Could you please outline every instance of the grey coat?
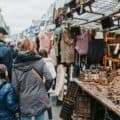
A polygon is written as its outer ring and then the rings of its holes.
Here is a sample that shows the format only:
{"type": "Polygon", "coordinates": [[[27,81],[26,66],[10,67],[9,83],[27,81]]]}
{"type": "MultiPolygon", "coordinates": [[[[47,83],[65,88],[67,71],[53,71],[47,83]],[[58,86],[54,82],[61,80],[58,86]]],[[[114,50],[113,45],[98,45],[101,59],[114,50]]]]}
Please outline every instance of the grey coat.
{"type": "Polygon", "coordinates": [[[12,83],[14,87],[19,98],[21,111],[21,115],[34,116],[42,114],[47,108],[49,105],[49,101],[48,96],[46,90],[47,88],[48,90],[51,86],[52,80],[53,79],[50,73],[48,68],[43,59],[39,56],[29,52],[30,53],[20,53],[16,59],[13,69],[12,79],[12,83]],[[35,76],[32,71],[32,68],[36,69],[36,70],[40,75],[45,77],[46,81],[46,84],[43,83],[43,81],[39,80],[38,77],[35,76]]]}

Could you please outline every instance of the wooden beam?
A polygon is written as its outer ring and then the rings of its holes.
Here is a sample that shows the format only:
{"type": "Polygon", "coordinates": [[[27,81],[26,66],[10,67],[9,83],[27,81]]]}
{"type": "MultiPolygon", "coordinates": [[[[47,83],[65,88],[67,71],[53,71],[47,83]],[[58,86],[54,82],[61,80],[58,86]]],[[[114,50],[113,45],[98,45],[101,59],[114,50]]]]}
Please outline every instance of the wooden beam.
{"type": "Polygon", "coordinates": [[[79,18],[74,17],[73,19],[81,20],[85,21],[89,21],[87,19],[79,18]]]}
{"type": "Polygon", "coordinates": [[[117,11],[113,13],[103,17],[103,16],[97,19],[93,20],[80,24],[78,25],[84,25],[89,23],[96,22],[105,18],[106,17],[112,16],[118,13],[120,13],[120,10],[117,11]]]}
{"type": "Polygon", "coordinates": [[[96,14],[96,15],[100,15],[104,16],[104,14],[102,13],[94,12],[93,10],[93,12],[86,10],[87,13],[96,14]]]}
{"type": "Polygon", "coordinates": [[[66,15],[70,13],[74,13],[77,9],[81,7],[82,4],[85,8],[86,6],[91,7],[90,5],[96,1],[94,0],[90,0],[89,2],[85,2],[85,3],[77,5],[76,7],[71,9],[70,12],[64,14],[64,13],[59,14],[62,15],[66,15]],[[89,5],[88,6],[88,4],[89,4],[89,5]]]}
{"type": "Polygon", "coordinates": [[[119,18],[120,18],[120,16],[113,15],[115,16],[112,17],[119,18]]]}
{"type": "Polygon", "coordinates": [[[117,27],[106,30],[108,31],[112,31],[120,29],[120,26],[117,27]]]}

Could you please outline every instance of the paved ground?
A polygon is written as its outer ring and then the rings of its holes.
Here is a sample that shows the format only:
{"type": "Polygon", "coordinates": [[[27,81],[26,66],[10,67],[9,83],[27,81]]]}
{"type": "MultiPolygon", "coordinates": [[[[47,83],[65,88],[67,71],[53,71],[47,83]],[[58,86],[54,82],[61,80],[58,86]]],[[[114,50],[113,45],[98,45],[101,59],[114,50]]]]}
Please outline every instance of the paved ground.
{"type": "MultiPolygon", "coordinates": [[[[57,98],[53,97],[51,99],[52,103],[51,101],[52,105],[52,109],[53,115],[53,120],[61,120],[59,117],[61,109],[61,106],[56,106],[56,99],[57,98]]],[[[48,118],[47,111],[46,113],[46,119],[44,120],[50,120],[48,118]]]]}

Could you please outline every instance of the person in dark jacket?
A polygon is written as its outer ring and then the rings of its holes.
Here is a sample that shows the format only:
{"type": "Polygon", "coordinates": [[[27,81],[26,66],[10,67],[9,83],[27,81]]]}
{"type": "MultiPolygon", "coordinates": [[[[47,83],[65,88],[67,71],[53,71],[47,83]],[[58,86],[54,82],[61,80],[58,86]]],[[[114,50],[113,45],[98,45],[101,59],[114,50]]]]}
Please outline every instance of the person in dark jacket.
{"type": "Polygon", "coordinates": [[[16,47],[15,42],[9,42],[8,45],[9,48],[11,49],[13,60],[16,58],[18,51],[18,49],[16,47]]]}
{"type": "Polygon", "coordinates": [[[7,77],[7,69],[5,65],[1,64],[0,65],[0,120],[15,120],[15,113],[19,111],[19,104],[16,102],[15,97],[15,92],[11,84],[9,82],[8,84],[7,77]]]}
{"type": "Polygon", "coordinates": [[[49,99],[47,93],[47,89],[48,91],[52,84],[52,76],[44,60],[40,56],[36,54],[36,47],[34,42],[30,40],[24,40],[21,42],[20,49],[21,52],[20,52],[17,57],[14,64],[12,78],[12,83],[14,87],[19,98],[20,104],[21,116],[21,120],[31,120],[32,118],[35,120],[44,120],[44,114],[45,110],[49,107],[49,99]],[[46,81],[44,83],[43,79],[43,75],[44,76],[46,81]],[[36,70],[37,75],[33,72],[33,68],[35,72],[36,70]],[[40,78],[42,79],[39,79],[40,78]]]}
{"type": "Polygon", "coordinates": [[[40,46],[40,41],[38,35],[35,40],[35,41],[37,48],[37,52],[39,52],[40,46]]]}
{"type": "Polygon", "coordinates": [[[13,60],[12,53],[11,49],[7,47],[6,43],[4,41],[5,36],[8,34],[4,28],[0,27],[0,64],[5,64],[7,67],[9,78],[10,80],[11,78],[12,64],[13,60]]]}

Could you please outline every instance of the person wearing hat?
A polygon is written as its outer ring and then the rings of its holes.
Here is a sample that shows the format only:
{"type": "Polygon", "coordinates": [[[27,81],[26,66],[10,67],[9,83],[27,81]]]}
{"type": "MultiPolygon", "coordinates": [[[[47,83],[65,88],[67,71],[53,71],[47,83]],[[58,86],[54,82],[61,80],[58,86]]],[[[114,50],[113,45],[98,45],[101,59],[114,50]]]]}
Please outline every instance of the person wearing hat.
{"type": "Polygon", "coordinates": [[[10,48],[8,48],[4,40],[6,36],[7,35],[8,35],[7,31],[2,27],[0,27],[0,64],[5,64],[7,67],[9,79],[11,79],[12,67],[13,57],[12,56],[12,52],[10,48]]]}

